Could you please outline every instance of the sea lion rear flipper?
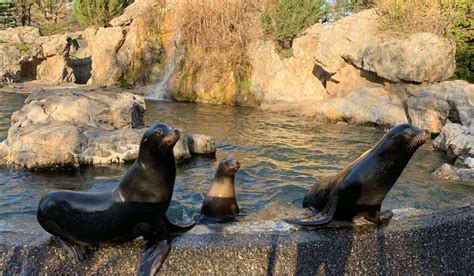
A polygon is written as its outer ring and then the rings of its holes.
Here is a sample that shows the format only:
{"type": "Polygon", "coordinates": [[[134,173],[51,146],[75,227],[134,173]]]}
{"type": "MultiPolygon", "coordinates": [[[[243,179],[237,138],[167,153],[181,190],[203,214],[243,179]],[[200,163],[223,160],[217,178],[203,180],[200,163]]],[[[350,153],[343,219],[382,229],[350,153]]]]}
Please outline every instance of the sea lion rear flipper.
{"type": "Polygon", "coordinates": [[[171,249],[169,242],[167,240],[163,240],[158,242],[149,242],[146,250],[143,254],[140,261],[140,266],[138,275],[143,276],[156,275],[159,270],[167,257],[171,249]]]}
{"type": "Polygon", "coordinates": [[[316,226],[325,224],[330,222],[333,218],[337,206],[338,200],[337,196],[332,196],[331,200],[330,200],[322,211],[313,216],[309,218],[304,220],[291,219],[283,220],[285,221],[292,224],[296,224],[302,226],[316,226]]]}
{"type": "Polygon", "coordinates": [[[167,230],[171,233],[175,233],[184,232],[189,230],[193,228],[196,224],[196,222],[192,222],[185,225],[177,225],[170,222],[170,221],[165,214],[163,217],[163,219],[166,225],[167,230]]]}
{"type": "Polygon", "coordinates": [[[76,243],[63,240],[62,238],[58,236],[54,236],[54,239],[61,244],[74,259],[79,262],[85,260],[87,256],[91,251],[91,247],[81,245],[76,243]]]}

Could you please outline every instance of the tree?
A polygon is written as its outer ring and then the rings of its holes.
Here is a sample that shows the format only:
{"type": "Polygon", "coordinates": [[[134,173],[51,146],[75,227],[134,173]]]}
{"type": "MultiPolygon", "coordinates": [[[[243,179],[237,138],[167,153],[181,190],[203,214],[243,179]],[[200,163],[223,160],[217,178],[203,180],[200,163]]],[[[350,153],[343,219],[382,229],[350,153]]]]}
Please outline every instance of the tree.
{"type": "Polygon", "coordinates": [[[0,0],[0,27],[14,27],[16,26],[16,22],[15,17],[16,11],[15,7],[11,1],[7,0],[0,0]]]}
{"type": "Polygon", "coordinates": [[[103,26],[104,27],[108,26],[110,20],[114,17],[122,13],[124,9],[130,1],[126,0],[75,0],[73,6],[73,11],[74,15],[78,18],[81,23],[86,26],[93,25],[103,26]]]}
{"type": "Polygon", "coordinates": [[[328,14],[328,7],[325,0],[278,0],[273,7],[270,7],[268,11],[263,14],[261,18],[261,22],[266,33],[271,33],[272,31],[279,48],[279,52],[285,57],[288,57],[292,55],[291,48],[292,48],[293,40],[303,31],[310,26],[318,22],[328,14]]]}
{"type": "MultiPolygon", "coordinates": [[[[42,13],[45,19],[49,21],[54,21],[52,22],[56,23],[58,19],[59,18],[64,15],[66,8],[66,0],[35,0],[35,3],[38,8],[42,13]]],[[[24,1],[26,0],[21,0],[24,1]]]]}
{"type": "Polygon", "coordinates": [[[31,10],[34,3],[33,0],[12,0],[16,10],[15,12],[17,20],[21,26],[27,26],[31,25],[31,10]]]}

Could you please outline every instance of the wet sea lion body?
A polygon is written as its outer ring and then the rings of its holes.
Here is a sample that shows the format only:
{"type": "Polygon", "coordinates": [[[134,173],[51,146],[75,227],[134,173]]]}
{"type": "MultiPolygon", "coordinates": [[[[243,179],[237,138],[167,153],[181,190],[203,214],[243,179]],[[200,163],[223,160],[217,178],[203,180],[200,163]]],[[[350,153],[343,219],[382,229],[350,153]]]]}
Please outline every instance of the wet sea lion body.
{"type": "Polygon", "coordinates": [[[401,174],[414,153],[429,137],[429,132],[419,129],[408,124],[401,124],[388,131],[373,148],[365,153],[338,174],[323,178],[311,188],[304,198],[303,207],[312,209],[315,214],[313,217],[303,220],[297,220],[291,219],[286,221],[303,226],[314,226],[327,223],[334,219],[341,220],[352,220],[355,216],[362,215],[369,221],[380,224],[380,210],[382,202],[401,174]]]}
{"type": "Polygon", "coordinates": [[[110,192],[95,193],[64,191],[52,191],[41,199],[38,207],[37,216],[38,221],[43,228],[57,238],[66,249],[78,260],[83,260],[90,249],[105,243],[117,244],[127,242],[141,236],[148,241],[147,249],[142,257],[140,269],[140,274],[154,274],[158,271],[170,250],[170,240],[169,233],[189,229],[192,225],[184,227],[171,224],[165,213],[170,203],[173,191],[176,171],[173,148],[180,135],[178,131],[164,124],[155,124],[146,131],[141,141],[138,158],[132,165],[117,187],[110,192]]]}
{"type": "Polygon", "coordinates": [[[219,220],[230,220],[239,213],[239,208],[236,200],[234,182],[235,174],[241,166],[238,160],[231,158],[227,158],[220,162],[216,171],[212,186],[205,197],[201,210],[201,214],[208,218],[211,218],[219,220]]]}

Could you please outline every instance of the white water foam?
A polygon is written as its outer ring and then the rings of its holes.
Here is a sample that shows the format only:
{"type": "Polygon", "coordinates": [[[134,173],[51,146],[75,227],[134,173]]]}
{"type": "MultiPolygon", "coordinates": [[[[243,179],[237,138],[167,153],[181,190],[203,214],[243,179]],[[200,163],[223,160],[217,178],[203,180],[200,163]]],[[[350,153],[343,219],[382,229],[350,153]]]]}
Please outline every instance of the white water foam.
{"type": "Polygon", "coordinates": [[[149,100],[164,101],[169,101],[168,88],[170,80],[172,76],[184,57],[184,48],[181,44],[181,34],[177,31],[175,35],[170,43],[168,52],[167,61],[164,72],[163,77],[159,83],[155,86],[145,95],[145,99],[149,100]]]}

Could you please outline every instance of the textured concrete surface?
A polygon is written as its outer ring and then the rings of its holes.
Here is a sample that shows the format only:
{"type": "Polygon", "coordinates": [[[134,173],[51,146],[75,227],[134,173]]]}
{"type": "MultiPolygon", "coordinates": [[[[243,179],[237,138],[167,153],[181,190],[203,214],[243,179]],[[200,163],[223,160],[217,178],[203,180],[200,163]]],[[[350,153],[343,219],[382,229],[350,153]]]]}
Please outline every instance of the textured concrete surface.
{"type": "MultiPolygon", "coordinates": [[[[198,225],[192,231],[174,238],[172,245],[173,248],[160,273],[165,275],[180,274],[293,274],[303,275],[323,272],[334,274],[348,273],[391,274],[395,273],[436,274],[442,273],[469,274],[474,271],[473,254],[473,222],[474,214],[472,206],[438,213],[412,209],[405,212],[395,213],[391,221],[384,226],[378,227],[359,223],[353,227],[347,223],[336,223],[317,229],[300,229],[280,221],[244,222],[221,225],[198,225]]],[[[72,261],[63,249],[40,230],[29,233],[0,233],[0,272],[5,275],[21,274],[23,275],[69,273],[81,275],[86,274],[135,274],[145,242],[138,240],[119,246],[102,247],[86,261],[79,263],[72,261]]]]}

